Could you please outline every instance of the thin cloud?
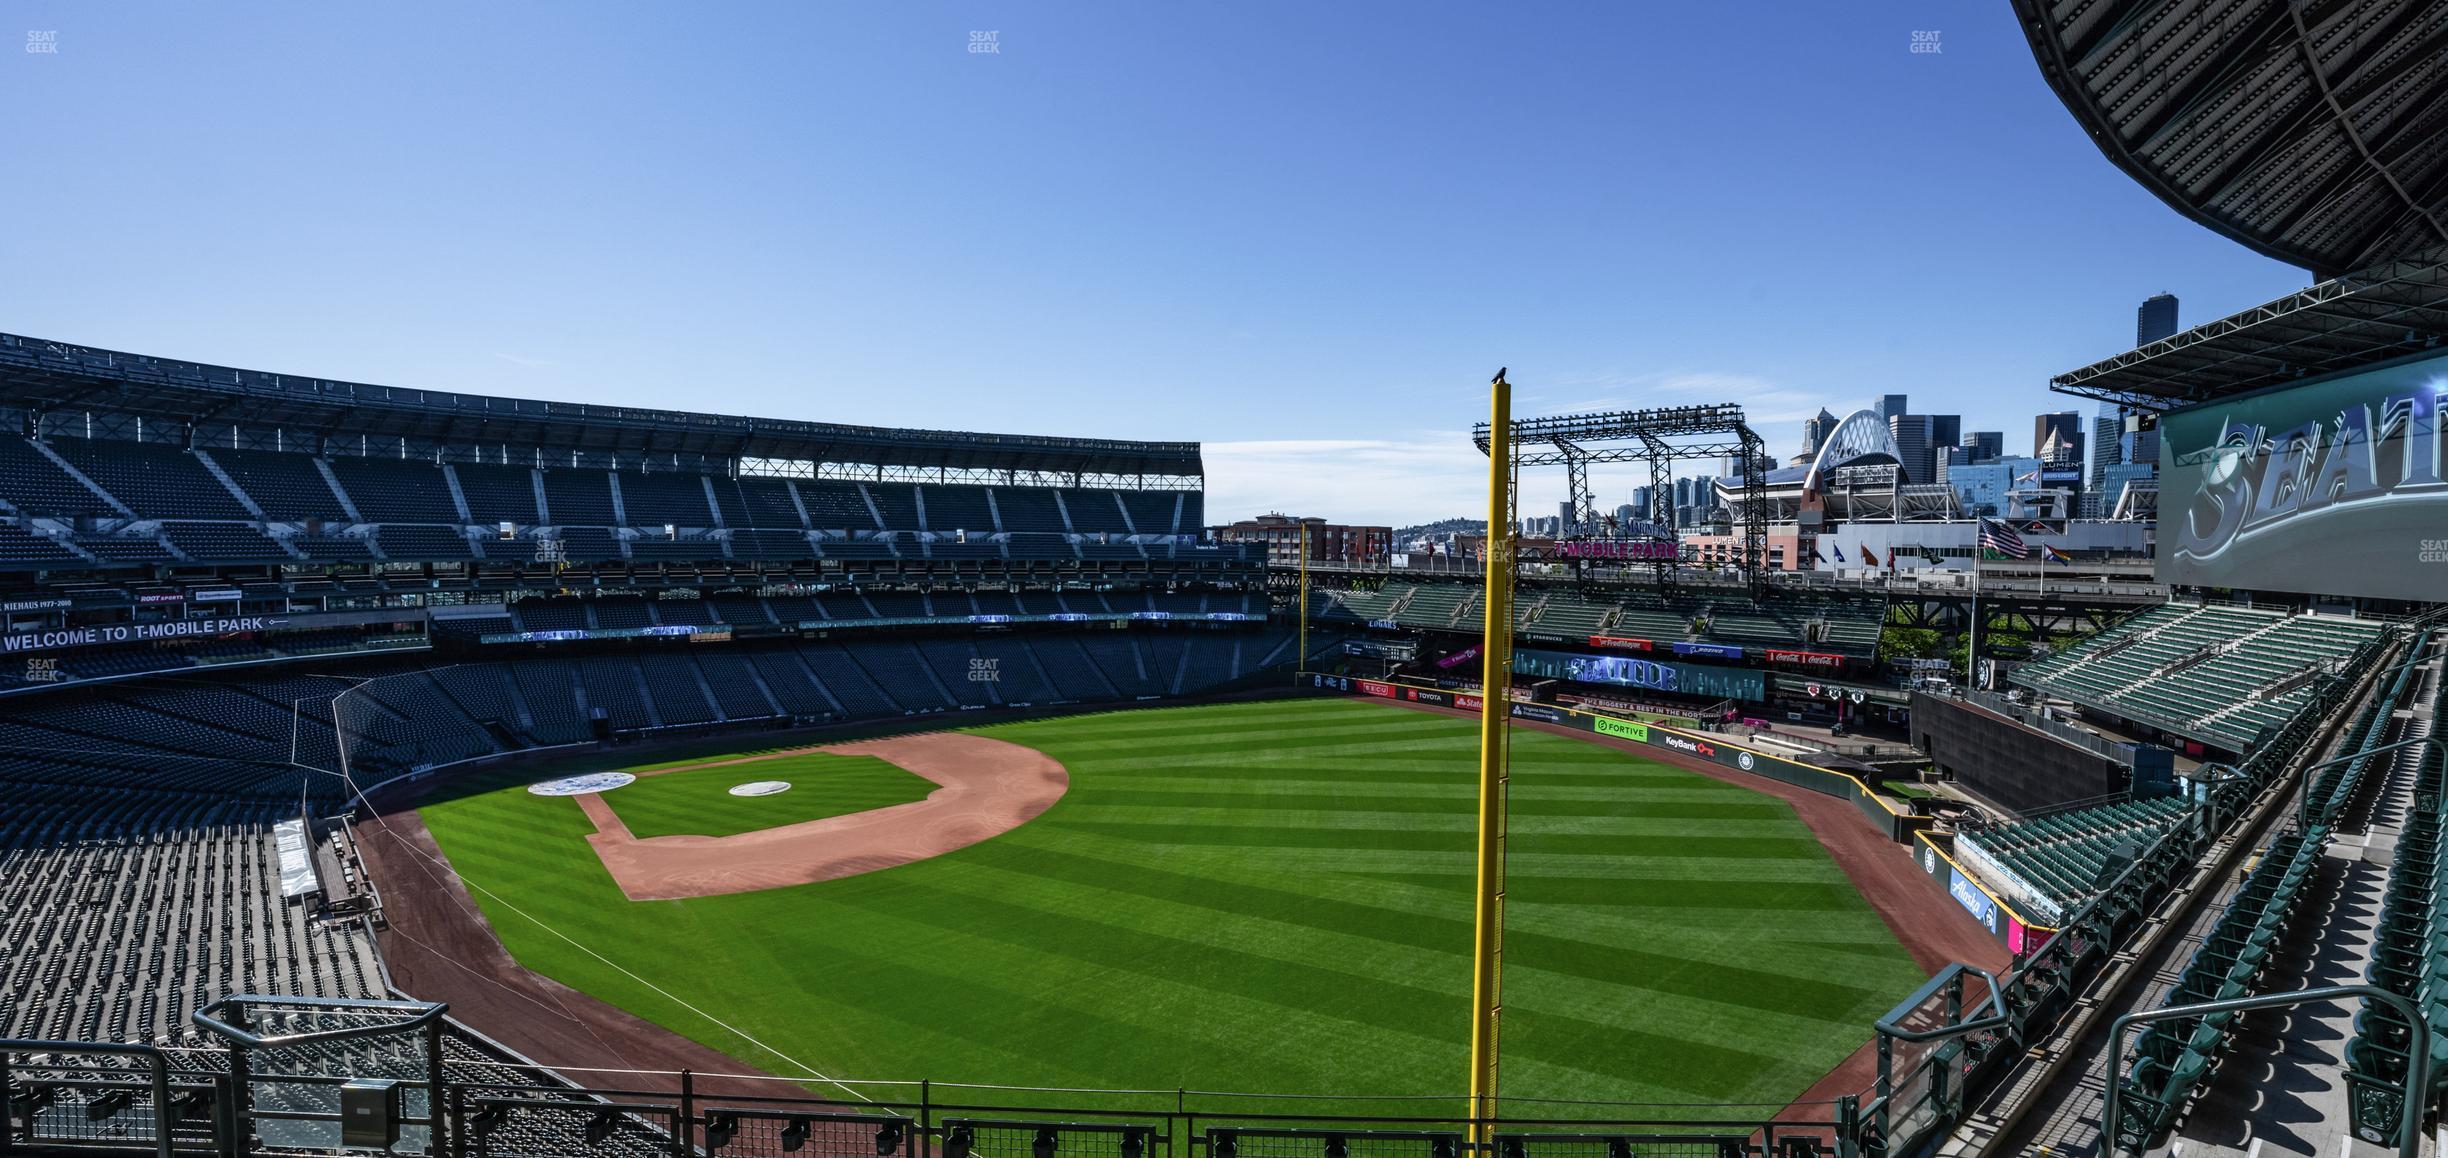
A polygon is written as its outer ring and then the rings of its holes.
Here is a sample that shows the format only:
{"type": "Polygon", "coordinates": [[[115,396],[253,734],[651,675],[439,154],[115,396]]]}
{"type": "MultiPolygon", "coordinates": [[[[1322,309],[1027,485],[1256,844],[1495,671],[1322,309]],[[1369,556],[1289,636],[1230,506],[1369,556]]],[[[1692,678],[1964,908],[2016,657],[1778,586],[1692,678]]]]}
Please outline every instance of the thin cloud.
{"type": "Polygon", "coordinates": [[[1485,509],[1487,462],[1465,431],[1412,433],[1399,439],[1304,439],[1207,442],[1202,447],[1206,470],[1206,507],[1209,520],[1220,525],[1270,512],[1323,517],[1335,522],[1400,526],[1444,518],[1482,515],[1485,509]]]}

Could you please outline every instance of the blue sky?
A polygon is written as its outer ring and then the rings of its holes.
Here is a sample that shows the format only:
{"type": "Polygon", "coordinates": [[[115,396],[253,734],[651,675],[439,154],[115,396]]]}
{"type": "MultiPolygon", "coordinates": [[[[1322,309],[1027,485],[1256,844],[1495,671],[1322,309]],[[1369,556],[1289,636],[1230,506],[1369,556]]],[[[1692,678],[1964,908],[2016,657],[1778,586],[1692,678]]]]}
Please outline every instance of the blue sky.
{"type": "MultiPolygon", "coordinates": [[[[2031,413],[2079,405],[2044,391],[2048,375],[2128,348],[2140,298],[2175,291],[2191,325],[2299,288],[2309,279],[2185,222],[2102,160],[2040,79],[2004,0],[1759,0],[1743,4],[1133,3],[314,4],[97,4],[35,0],[9,6],[22,32],[55,32],[49,54],[0,46],[0,100],[13,136],[0,193],[0,330],[223,364],[433,388],[852,422],[1207,442],[1212,517],[1283,507],[1355,521],[1406,521],[1482,510],[1481,476],[1465,435],[1496,366],[1512,366],[1520,413],[1732,399],[1788,454],[1802,416],[1894,390],[2027,450],[2031,413]],[[1920,30],[1937,32],[1939,53],[1909,50],[1920,30]]],[[[1562,479],[1531,478],[1524,508],[1551,508],[1562,479]]],[[[1636,482],[1629,473],[1594,480],[1610,504],[1636,482]]]]}

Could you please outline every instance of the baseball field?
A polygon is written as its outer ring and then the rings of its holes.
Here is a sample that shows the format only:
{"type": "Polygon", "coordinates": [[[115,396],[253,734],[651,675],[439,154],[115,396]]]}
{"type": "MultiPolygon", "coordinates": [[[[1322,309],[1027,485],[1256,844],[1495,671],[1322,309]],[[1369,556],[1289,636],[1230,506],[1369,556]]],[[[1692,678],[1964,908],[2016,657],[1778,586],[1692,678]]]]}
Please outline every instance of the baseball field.
{"type": "MultiPolygon", "coordinates": [[[[534,796],[517,785],[425,805],[422,817],[507,948],[527,967],[773,1073],[1085,1087],[1367,1094],[1454,1094],[1466,1067],[1476,723],[1363,702],[1317,699],[1119,712],[998,725],[974,731],[1058,762],[1069,783],[1041,814],[937,856],[813,883],[672,900],[630,901],[587,839],[602,828],[574,798],[534,796]]],[[[1516,736],[1504,1046],[1508,1095],[1657,1103],[1786,1103],[1865,1040],[1870,1022],[1923,980],[1906,952],[1783,801],[1603,746],[1527,731],[1516,736]]],[[[751,830],[762,807],[777,825],[828,825],[926,807],[927,781],[863,756],[760,756],[652,773],[596,799],[637,832],[722,837],[751,830]],[[731,784],[787,779],[779,796],[729,797],[731,784]]]]}

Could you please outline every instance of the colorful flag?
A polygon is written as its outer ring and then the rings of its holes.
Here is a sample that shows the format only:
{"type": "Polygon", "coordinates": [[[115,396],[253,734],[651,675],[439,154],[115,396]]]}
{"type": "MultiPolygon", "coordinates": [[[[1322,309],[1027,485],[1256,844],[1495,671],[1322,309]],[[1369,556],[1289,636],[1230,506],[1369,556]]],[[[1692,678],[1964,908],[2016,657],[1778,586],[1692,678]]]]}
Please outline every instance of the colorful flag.
{"type": "Polygon", "coordinates": [[[1859,552],[1865,565],[1872,567],[1878,567],[1879,563],[1877,558],[1870,548],[1865,545],[1859,548],[1859,552]]]}
{"type": "Polygon", "coordinates": [[[2040,549],[2045,562],[2051,562],[2061,564],[2069,564],[2073,562],[2071,556],[2053,546],[2043,544],[2040,549]]]}
{"type": "Polygon", "coordinates": [[[1848,562],[1842,553],[1840,545],[1832,545],[1831,548],[1834,552],[1836,562],[1841,563],[1848,562]]]}

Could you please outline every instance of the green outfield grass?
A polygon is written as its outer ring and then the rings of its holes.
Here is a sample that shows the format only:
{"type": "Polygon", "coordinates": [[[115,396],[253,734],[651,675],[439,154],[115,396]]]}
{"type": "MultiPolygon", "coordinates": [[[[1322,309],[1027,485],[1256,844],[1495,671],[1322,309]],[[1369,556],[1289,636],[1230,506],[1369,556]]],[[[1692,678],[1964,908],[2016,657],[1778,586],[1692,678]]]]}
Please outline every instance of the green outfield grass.
{"type": "Polygon", "coordinates": [[[634,836],[647,837],[681,834],[725,836],[894,805],[924,799],[937,785],[876,757],[801,752],[709,767],[689,767],[686,761],[637,768],[683,767],[687,770],[657,772],[605,797],[634,836]],[[765,779],[792,783],[792,789],[769,797],[736,797],[727,791],[736,785],[765,779]]]}
{"type": "MultiPolygon", "coordinates": [[[[682,1000],[825,1075],[1114,1088],[1445,1094],[1460,1090],[1466,1069],[1476,723],[1361,702],[1317,699],[1113,713],[991,726],[979,732],[1042,750],[1068,766],[1072,788],[1050,812],[1015,831],[940,858],[820,885],[679,902],[626,902],[581,838],[591,829],[573,801],[505,789],[426,806],[425,819],[508,946],[527,966],[748,1061],[786,1072],[791,1064],[681,1005],[682,1000]],[[668,991],[668,998],[572,945],[575,940],[668,991]]],[[[1782,801],[1593,744],[1527,731],[1515,737],[1504,1079],[1508,1095],[1656,1102],[1786,1102],[1869,1037],[1870,1023],[1923,979],[1880,921],[1782,801]]]]}

